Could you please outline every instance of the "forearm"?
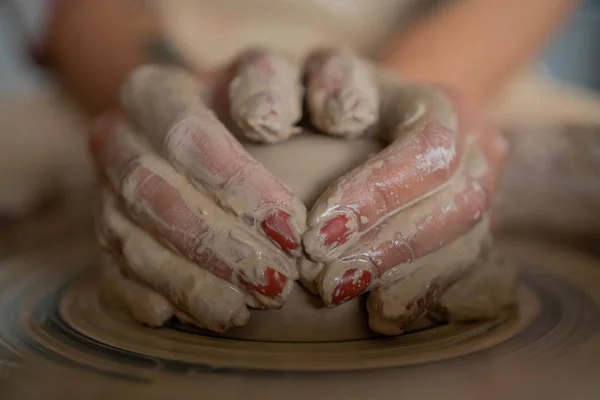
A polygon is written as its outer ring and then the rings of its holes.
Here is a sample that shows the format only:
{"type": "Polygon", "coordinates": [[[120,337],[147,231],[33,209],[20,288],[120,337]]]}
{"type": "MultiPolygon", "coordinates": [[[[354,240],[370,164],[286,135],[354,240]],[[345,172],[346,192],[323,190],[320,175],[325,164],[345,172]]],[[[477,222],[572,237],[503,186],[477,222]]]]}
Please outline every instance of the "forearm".
{"type": "Polygon", "coordinates": [[[443,6],[408,30],[383,54],[382,61],[408,78],[420,82],[435,83],[457,88],[481,104],[491,99],[511,76],[531,60],[558,27],[562,24],[577,1],[572,0],[457,0],[443,6]]]}
{"type": "Polygon", "coordinates": [[[144,1],[130,0],[79,0],[66,2],[53,19],[45,41],[44,50],[50,67],[55,70],[64,85],[86,110],[93,114],[117,106],[120,86],[129,73],[137,66],[147,62],[168,61],[163,59],[174,56],[163,39],[157,11],[152,7],[144,5],[144,1]]]}

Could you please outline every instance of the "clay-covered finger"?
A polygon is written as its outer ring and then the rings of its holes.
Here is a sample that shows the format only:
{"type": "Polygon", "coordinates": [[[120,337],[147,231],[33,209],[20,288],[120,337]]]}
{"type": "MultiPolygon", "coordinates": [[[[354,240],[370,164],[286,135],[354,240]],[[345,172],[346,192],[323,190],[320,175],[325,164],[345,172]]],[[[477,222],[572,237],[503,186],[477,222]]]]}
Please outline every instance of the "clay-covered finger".
{"type": "Polygon", "coordinates": [[[422,130],[428,124],[440,125],[450,130],[468,132],[477,121],[478,115],[472,103],[455,91],[448,88],[430,85],[414,84],[405,81],[394,71],[376,68],[376,77],[378,84],[380,100],[380,116],[376,129],[376,135],[383,140],[390,143],[413,132],[422,130]]]}
{"type": "Polygon", "coordinates": [[[422,260],[421,266],[412,272],[389,282],[382,282],[380,286],[371,291],[367,303],[367,308],[369,315],[369,325],[372,330],[385,335],[397,335],[403,333],[407,325],[426,313],[431,306],[447,291],[449,287],[463,277],[477,264],[478,257],[486,257],[490,244],[489,240],[485,241],[475,240],[467,235],[460,238],[450,245],[437,252],[431,254],[422,260]]]}
{"type": "Polygon", "coordinates": [[[311,54],[306,61],[305,70],[306,100],[312,124],[320,130],[329,134],[351,138],[363,135],[371,128],[375,126],[379,116],[379,96],[377,84],[372,69],[357,56],[346,50],[325,49],[311,54]]]}
{"type": "Polygon", "coordinates": [[[451,181],[451,184],[432,196],[398,213],[389,216],[365,234],[336,259],[325,265],[318,278],[319,291],[325,303],[329,305],[337,305],[361,294],[384,281],[389,281],[398,276],[407,276],[420,267],[428,256],[464,237],[468,237],[473,246],[477,247],[489,235],[489,218],[487,214],[490,204],[489,197],[480,182],[485,178],[487,170],[486,160],[477,146],[471,146],[468,158],[463,166],[464,172],[451,181]]]}
{"type": "Polygon", "coordinates": [[[201,323],[197,321],[192,317],[184,312],[180,310],[175,311],[175,317],[182,323],[190,325],[198,326],[199,327],[203,327],[201,323]]]}
{"type": "MultiPolygon", "coordinates": [[[[95,215],[96,236],[103,251],[100,270],[101,290],[102,300],[110,307],[124,310],[137,321],[150,326],[161,326],[174,315],[175,309],[165,298],[155,291],[125,276],[122,268],[125,262],[122,252],[122,240],[110,227],[107,220],[103,217],[105,196],[99,196],[100,200],[95,215]]],[[[106,188],[100,193],[106,193],[106,188]]]]}
{"type": "Polygon", "coordinates": [[[480,147],[488,162],[489,168],[489,172],[483,184],[490,193],[494,192],[499,180],[501,173],[508,151],[508,143],[499,129],[488,125],[481,124],[480,128],[473,130],[472,135],[476,144],[480,147]]]}
{"type": "Polygon", "coordinates": [[[297,273],[292,261],[271,244],[268,238],[259,234],[235,216],[227,213],[216,203],[209,194],[193,186],[168,163],[153,152],[141,138],[125,124],[118,124],[114,133],[105,140],[101,162],[115,192],[119,194],[130,215],[145,229],[166,245],[174,249],[191,261],[211,272],[218,277],[232,283],[250,293],[265,307],[277,307],[284,303],[292,289],[297,273]]]}
{"type": "Polygon", "coordinates": [[[249,317],[242,292],[237,288],[164,247],[145,231],[137,227],[122,214],[112,201],[106,201],[103,217],[112,231],[121,238],[124,261],[123,266],[127,269],[127,273],[165,296],[175,308],[183,310],[208,329],[215,331],[223,331],[232,327],[245,325],[249,317]]]}
{"type": "Polygon", "coordinates": [[[373,287],[397,276],[404,276],[421,267],[427,256],[434,253],[465,234],[475,247],[489,232],[489,223],[485,217],[486,201],[479,197],[483,190],[470,182],[465,189],[453,195],[443,196],[436,205],[424,203],[421,207],[426,207],[432,214],[419,212],[415,215],[410,215],[410,209],[403,215],[399,214],[387,220],[371,231],[339,258],[326,265],[321,274],[318,281],[321,296],[327,305],[338,305],[367,291],[373,287]]]}
{"type": "Polygon", "coordinates": [[[517,276],[515,265],[503,257],[499,252],[492,249],[490,256],[486,259],[481,259],[464,277],[454,284],[443,294],[439,300],[428,309],[428,316],[442,322],[467,322],[496,319],[508,311],[513,310],[516,304],[517,276]]]}
{"type": "Polygon", "coordinates": [[[302,117],[302,111],[304,91],[301,80],[301,70],[297,63],[285,55],[272,51],[261,49],[255,49],[244,52],[233,65],[233,77],[229,84],[228,93],[231,117],[240,129],[243,135],[253,141],[264,143],[274,143],[284,140],[301,131],[296,125],[302,117]]]}
{"type": "Polygon", "coordinates": [[[154,150],[162,155],[199,190],[205,190],[220,206],[263,234],[283,250],[294,257],[300,254],[300,237],[305,228],[306,210],[304,206],[285,185],[248,153],[219,120],[200,95],[203,86],[194,77],[182,70],[149,65],[140,68],[131,75],[122,91],[122,103],[154,150]]]}
{"type": "Polygon", "coordinates": [[[443,188],[456,173],[460,164],[465,144],[465,135],[459,131],[449,129],[437,124],[429,124],[395,141],[378,154],[365,162],[362,166],[348,173],[333,183],[318,200],[308,216],[308,227],[303,240],[306,250],[313,259],[324,262],[334,259],[348,246],[357,240],[360,234],[374,226],[383,218],[415,203],[443,188]]]}
{"type": "Polygon", "coordinates": [[[101,268],[101,291],[102,299],[111,307],[119,309],[123,309],[137,321],[144,324],[154,327],[161,326],[173,316],[175,311],[172,306],[162,295],[151,289],[123,276],[117,261],[112,256],[105,253],[103,257],[101,268]]]}

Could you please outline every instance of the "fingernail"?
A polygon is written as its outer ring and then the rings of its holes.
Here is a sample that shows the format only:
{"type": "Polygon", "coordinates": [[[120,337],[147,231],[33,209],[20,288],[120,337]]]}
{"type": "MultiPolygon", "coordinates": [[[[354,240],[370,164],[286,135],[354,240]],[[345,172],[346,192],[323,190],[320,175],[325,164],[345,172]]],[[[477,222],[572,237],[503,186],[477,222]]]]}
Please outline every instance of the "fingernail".
{"type": "Polygon", "coordinates": [[[248,288],[260,294],[268,297],[275,298],[281,295],[285,287],[285,285],[288,279],[286,276],[270,267],[267,267],[263,275],[263,283],[259,284],[248,282],[242,275],[240,278],[241,283],[248,288]]]}
{"type": "Polygon", "coordinates": [[[260,224],[267,236],[284,250],[288,255],[296,255],[299,250],[299,244],[296,238],[298,236],[292,227],[290,214],[280,210],[274,210],[268,214],[264,221],[260,224]]]}
{"type": "Polygon", "coordinates": [[[349,217],[345,215],[340,215],[324,224],[321,229],[320,232],[323,241],[323,245],[327,247],[331,246],[333,248],[341,245],[345,243],[353,232],[353,230],[348,225],[349,217]]]}
{"type": "Polygon", "coordinates": [[[366,270],[349,269],[351,270],[346,271],[340,280],[340,282],[333,291],[330,305],[339,305],[347,301],[364,293],[369,286],[372,279],[372,272],[366,270]]]}

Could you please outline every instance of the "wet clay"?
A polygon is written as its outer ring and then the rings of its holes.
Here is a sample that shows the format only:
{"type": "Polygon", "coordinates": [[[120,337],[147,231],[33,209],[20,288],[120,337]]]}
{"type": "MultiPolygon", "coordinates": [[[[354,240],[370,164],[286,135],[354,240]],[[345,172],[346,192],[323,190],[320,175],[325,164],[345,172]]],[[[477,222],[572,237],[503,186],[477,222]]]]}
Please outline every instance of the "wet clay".
{"type": "Polygon", "coordinates": [[[372,139],[363,139],[347,140],[314,133],[304,132],[288,141],[271,146],[248,143],[243,144],[250,154],[283,181],[309,210],[318,198],[333,181],[352,169],[360,165],[372,155],[377,153],[384,148],[385,143],[372,139]]]}
{"type": "Polygon", "coordinates": [[[494,319],[500,314],[514,308],[517,289],[516,269],[514,264],[503,257],[495,248],[488,259],[484,260],[459,281],[449,288],[439,302],[429,309],[429,315],[438,320],[446,322],[468,322],[494,319]]]}

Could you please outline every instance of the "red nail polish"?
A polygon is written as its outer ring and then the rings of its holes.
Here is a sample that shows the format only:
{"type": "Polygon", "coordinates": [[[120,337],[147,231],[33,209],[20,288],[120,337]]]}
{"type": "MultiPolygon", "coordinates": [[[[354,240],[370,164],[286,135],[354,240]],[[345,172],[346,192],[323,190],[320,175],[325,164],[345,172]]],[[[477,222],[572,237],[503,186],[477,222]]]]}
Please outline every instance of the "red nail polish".
{"type": "Polygon", "coordinates": [[[323,244],[326,246],[329,246],[336,243],[336,247],[346,242],[351,234],[347,226],[349,219],[346,215],[340,215],[335,218],[331,220],[324,224],[320,231],[324,238],[323,244]]]}
{"type": "Polygon", "coordinates": [[[280,210],[275,210],[274,212],[270,212],[261,224],[262,227],[267,236],[282,248],[286,253],[291,254],[298,249],[299,245],[296,239],[294,232],[291,227],[290,221],[291,217],[288,213],[280,210]]]}
{"type": "Polygon", "coordinates": [[[264,283],[259,285],[246,281],[243,276],[240,276],[240,280],[243,285],[252,290],[256,292],[265,296],[274,298],[279,296],[282,292],[288,279],[286,276],[275,270],[273,268],[267,267],[263,276],[264,278],[264,283]]]}
{"type": "Polygon", "coordinates": [[[340,281],[340,282],[333,292],[331,303],[333,305],[338,305],[364,293],[371,283],[372,277],[372,273],[369,271],[363,271],[359,278],[355,280],[356,269],[352,269],[345,272],[340,281]]]}

